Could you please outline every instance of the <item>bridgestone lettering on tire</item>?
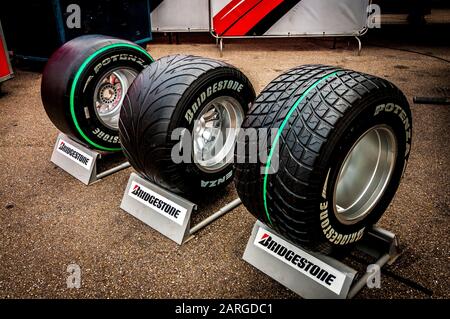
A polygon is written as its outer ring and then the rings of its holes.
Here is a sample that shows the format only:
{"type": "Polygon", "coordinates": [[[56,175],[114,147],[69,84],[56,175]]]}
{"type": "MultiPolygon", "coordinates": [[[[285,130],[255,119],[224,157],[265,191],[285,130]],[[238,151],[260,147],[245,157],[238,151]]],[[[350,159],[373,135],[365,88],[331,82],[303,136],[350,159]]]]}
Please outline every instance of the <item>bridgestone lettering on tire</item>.
{"type": "MultiPolygon", "coordinates": [[[[412,126],[411,113],[406,97],[392,83],[374,76],[327,66],[309,65],[295,68],[281,75],[270,83],[257,98],[243,123],[242,128],[278,128],[277,135],[267,138],[270,150],[279,149],[269,153],[268,163],[249,163],[248,159],[236,153],[235,182],[238,193],[249,212],[295,243],[314,249],[321,250],[349,245],[361,239],[368,228],[377,222],[389,205],[397,189],[406,166],[410,150],[412,126]],[[279,162],[278,172],[272,173],[270,169],[273,162],[279,162]]],[[[239,136],[237,149],[242,148],[251,149],[250,141],[239,136]]]]}
{"type": "Polygon", "coordinates": [[[120,136],[124,151],[132,166],[144,177],[174,192],[181,193],[194,193],[200,191],[213,190],[226,185],[233,180],[233,168],[232,164],[237,131],[234,135],[225,129],[240,126],[250,103],[254,101],[255,95],[253,87],[245,75],[237,69],[223,62],[211,59],[192,56],[176,55],[161,58],[147,68],[138,76],[129,90],[122,109],[119,122],[120,136]],[[172,152],[186,152],[185,148],[176,136],[172,139],[172,133],[177,130],[192,135],[192,152],[188,152],[188,161],[173,161],[172,152]],[[210,147],[219,135],[223,137],[223,148],[219,148],[218,153],[210,152],[210,147]]]}
{"type": "Polygon", "coordinates": [[[131,42],[107,36],[95,35],[88,35],[79,37],[68,42],[56,51],[49,60],[43,73],[41,87],[42,100],[47,114],[56,127],[62,132],[75,138],[93,148],[105,151],[117,151],[121,150],[118,131],[118,121],[120,110],[126,91],[136,76],[154,60],[145,50],[131,42]]]}

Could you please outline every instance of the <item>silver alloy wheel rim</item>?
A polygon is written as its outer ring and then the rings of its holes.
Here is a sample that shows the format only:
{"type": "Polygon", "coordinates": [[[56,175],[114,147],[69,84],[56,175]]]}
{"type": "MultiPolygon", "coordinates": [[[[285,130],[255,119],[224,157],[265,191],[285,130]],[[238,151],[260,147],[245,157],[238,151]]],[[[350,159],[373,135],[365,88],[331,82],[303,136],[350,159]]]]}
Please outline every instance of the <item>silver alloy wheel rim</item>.
{"type": "Polygon", "coordinates": [[[337,182],[334,188],[333,204],[336,217],[341,223],[348,225],[354,224],[362,220],[369,214],[379,201],[389,184],[395,165],[397,154],[397,140],[391,128],[385,125],[377,125],[365,132],[354,144],[344,160],[339,171],[337,182]]]}
{"type": "Polygon", "coordinates": [[[193,153],[194,161],[198,168],[204,172],[213,173],[219,171],[231,162],[234,154],[234,146],[236,142],[238,131],[243,121],[244,113],[240,104],[235,98],[228,96],[221,96],[214,99],[203,108],[194,123],[193,134],[193,153]]]}
{"type": "Polygon", "coordinates": [[[125,96],[129,87],[136,77],[138,72],[128,68],[118,68],[108,72],[97,84],[94,93],[94,108],[97,116],[104,125],[110,129],[117,130],[121,107],[125,96]]]}

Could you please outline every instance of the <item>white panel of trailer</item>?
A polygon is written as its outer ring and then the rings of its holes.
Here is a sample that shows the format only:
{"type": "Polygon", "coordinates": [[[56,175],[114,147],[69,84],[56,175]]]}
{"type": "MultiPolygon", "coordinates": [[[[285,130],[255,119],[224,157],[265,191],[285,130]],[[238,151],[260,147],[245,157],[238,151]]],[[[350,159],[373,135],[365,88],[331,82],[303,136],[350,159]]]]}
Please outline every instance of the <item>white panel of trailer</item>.
{"type": "MultiPolygon", "coordinates": [[[[302,0],[270,28],[264,35],[275,36],[311,36],[334,35],[355,35],[364,30],[367,24],[367,10],[370,0],[302,0]]],[[[165,0],[153,10],[151,16],[152,32],[186,32],[193,31],[208,32],[210,29],[210,16],[209,11],[211,8],[211,17],[218,13],[230,0],[210,0],[165,0]]]]}
{"type": "Polygon", "coordinates": [[[302,0],[268,30],[264,35],[279,35],[283,36],[288,35],[356,35],[366,27],[367,23],[367,10],[370,0],[302,0]]]}
{"type": "Polygon", "coordinates": [[[172,32],[209,31],[209,9],[208,0],[163,0],[156,8],[152,10],[151,16],[152,32],[172,32]]]}

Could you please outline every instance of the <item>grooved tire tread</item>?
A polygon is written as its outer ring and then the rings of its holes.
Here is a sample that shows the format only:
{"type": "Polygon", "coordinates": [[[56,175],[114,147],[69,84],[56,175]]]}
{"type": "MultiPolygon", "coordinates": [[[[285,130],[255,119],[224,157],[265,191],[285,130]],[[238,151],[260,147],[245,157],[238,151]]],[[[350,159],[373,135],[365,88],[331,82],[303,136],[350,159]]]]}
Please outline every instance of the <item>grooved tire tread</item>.
{"type": "MultiPolygon", "coordinates": [[[[270,222],[266,215],[263,200],[263,185],[264,175],[260,174],[263,164],[259,162],[255,164],[249,163],[247,152],[244,160],[236,158],[235,175],[235,184],[239,195],[247,209],[257,218],[270,225],[296,243],[317,249],[321,244],[314,220],[318,217],[311,213],[320,197],[321,181],[317,172],[321,168],[317,167],[322,149],[341,123],[346,121],[343,118],[351,107],[374,90],[394,92],[403,97],[400,91],[388,81],[369,75],[349,70],[344,70],[328,66],[308,65],[292,69],[273,80],[262,92],[249,112],[242,126],[243,128],[268,129],[279,128],[291,108],[312,85],[329,74],[336,73],[335,75],[317,83],[317,86],[310,91],[299,104],[288,121],[279,139],[279,157],[280,171],[268,176],[267,195],[268,208],[270,213],[270,222]]],[[[240,137],[238,147],[245,148],[247,142],[240,137]]],[[[271,139],[267,138],[269,144],[271,139]]]]}
{"type": "MultiPolygon", "coordinates": [[[[174,129],[179,117],[179,109],[189,94],[189,90],[193,84],[203,80],[207,81],[209,76],[214,72],[229,74],[235,77],[243,75],[237,69],[224,62],[202,57],[181,55],[174,55],[161,58],[150,66],[145,73],[137,77],[126,95],[119,122],[120,137],[124,152],[133,167],[149,180],[177,193],[189,192],[189,187],[186,182],[185,177],[180,174],[180,166],[171,160],[171,150],[176,142],[170,139],[172,130],[174,129]]],[[[252,86],[245,77],[246,85],[252,86]]]]}

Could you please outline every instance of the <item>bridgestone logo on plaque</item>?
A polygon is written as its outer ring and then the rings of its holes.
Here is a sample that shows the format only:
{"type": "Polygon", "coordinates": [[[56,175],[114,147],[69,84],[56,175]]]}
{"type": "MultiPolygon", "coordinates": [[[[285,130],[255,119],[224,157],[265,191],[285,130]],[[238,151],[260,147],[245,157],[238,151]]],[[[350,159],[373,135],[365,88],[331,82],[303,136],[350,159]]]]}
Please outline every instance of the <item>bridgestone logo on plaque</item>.
{"type": "Polygon", "coordinates": [[[60,139],[58,143],[57,151],[88,170],[91,168],[93,161],[93,157],[80,150],[66,141],[60,139]]]}
{"type": "Polygon", "coordinates": [[[142,203],[150,208],[180,225],[182,225],[184,221],[187,211],[187,209],[182,207],[179,205],[155,192],[145,187],[134,181],[133,181],[130,188],[129,192],[129,196],[133,198],[142,203]]]}
{"type": "Polygon", "coordinates": [[[259,229],[254,242],[254,245],[287,264],[338,295],[340,295],[346,277],[345,274],[333,268],[311,255],[277,236],[262,228],[259,229]]]}

